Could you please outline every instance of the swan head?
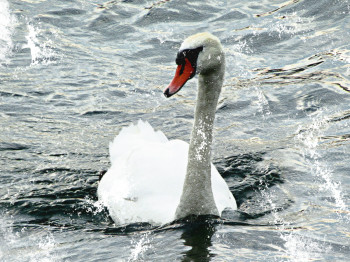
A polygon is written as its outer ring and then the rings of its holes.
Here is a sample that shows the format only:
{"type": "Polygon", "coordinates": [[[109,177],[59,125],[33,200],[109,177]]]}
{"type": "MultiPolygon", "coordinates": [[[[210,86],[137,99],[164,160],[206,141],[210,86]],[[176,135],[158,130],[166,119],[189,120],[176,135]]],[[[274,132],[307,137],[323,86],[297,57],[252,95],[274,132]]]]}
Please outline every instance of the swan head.
{"type": "Polygon", "coordinates": [[[163,91],[166,97],[170,97],[179,91],[185,84],[189,80],[197,74],[204,75],[221,72],[223,71],[224,61],[224,55],[220,41],[217,37],[209,33],[200,33],[191,36],[185,39],[180,48],[176,58],[176,63],[178,66],[176,70],[174,78],[167,88],[163,91]]]}

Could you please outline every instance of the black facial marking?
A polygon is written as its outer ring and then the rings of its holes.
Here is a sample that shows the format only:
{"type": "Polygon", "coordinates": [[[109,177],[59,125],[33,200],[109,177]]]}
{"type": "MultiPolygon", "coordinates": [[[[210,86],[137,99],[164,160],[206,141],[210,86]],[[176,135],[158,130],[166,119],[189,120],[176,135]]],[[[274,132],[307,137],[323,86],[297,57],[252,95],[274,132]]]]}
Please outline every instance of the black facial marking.
{"type": "Polygon", "coordinates": [[[102,170],[104,171],[100,171],[99,176],[99,181],[101,181],[101,180],[105,174],[106,174],[107,170],[102,170]]]}
{"type": "Polygon", "coordinates": [[[183,50],[180,52],[178,52],[176,59],[176,64],[182,66],[180,72],[180,76],[183,72],[185,67],[185,58],[187,58],[191,64],[194,69],[195,69],[193,73],[190,77],[189,79],[193,78],[195,74],[196,70],[198,56],[201,51],[203,50],[203,46],[193,49],[187,49],[183,50]]]}

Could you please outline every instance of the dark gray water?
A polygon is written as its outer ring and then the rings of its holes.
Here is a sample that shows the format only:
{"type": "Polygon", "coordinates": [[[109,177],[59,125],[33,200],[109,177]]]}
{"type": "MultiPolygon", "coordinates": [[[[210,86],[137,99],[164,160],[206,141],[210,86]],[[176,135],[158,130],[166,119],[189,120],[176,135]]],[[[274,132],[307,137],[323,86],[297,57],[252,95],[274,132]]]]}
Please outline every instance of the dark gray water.
{"type": "Polygon", "coordinates": [[[0,261],[349,261],[350,253],[350,49],[350,2],[346,0],[238,1],[169,1],[23,0],[0,0],[0,261]],[[119,228],[110,220],[106,211],[97,204],[96,191],[99,171],[109,168],[108,145],[121,128],[139,119],[147,120],[157,129],[161,129],[168,137],[189,140],[196,94],[196,80],[192,80],[173,98],[165,99],[161,93],[174,76],[176,52],[184,38],[200,31],[209,31],[220,38],[226,53],[227,66],[225,85],[217,112],[213,161],[227,182],[239,205],[239,212],[227,212],[221,220],[206,218],[191,223],[183,221],[157,229],[141,223],[119,228]]]}

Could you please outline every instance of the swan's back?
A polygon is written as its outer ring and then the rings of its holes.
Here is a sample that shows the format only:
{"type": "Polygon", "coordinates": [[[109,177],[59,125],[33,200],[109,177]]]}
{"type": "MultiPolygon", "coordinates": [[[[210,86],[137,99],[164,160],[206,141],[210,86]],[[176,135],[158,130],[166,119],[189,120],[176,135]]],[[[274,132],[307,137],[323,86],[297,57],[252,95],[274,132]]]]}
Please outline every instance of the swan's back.
{"type": "MultiPolygon", "coordinates": [[[[123,129],[110,145],[111,167],[103,177],[98,188],[98,197],[108,209],[113,220],[120,224],[127,224],[137,222],[148,222],[158,224],[164,224],[173,221],[183,188],[186,172],[188,149],[188,145],[185,141],[175,140],[169,141],[162,132],[156,131],[146,122],[139,121],[137,125],[132,125],[123,129]]],[[[230,207],[236,210],[236,203],[224,180],[212,165],[212,180],[214,197],[220,214],[225,207],[230,207]]]]}
{"type": "Polygon", "coordinates": [[[139,120],[136,125],[132,124],[128,126],[123,128],[110,144],[109,148],[110,152],[110,159],[112,164],[116,158],[117,159],[123,156],[129,151],[131,151],[135,148],[139,147],[145,143],[149,143],[153,142],[158,143],[165,143],[169,141],[164,134],[160,131],[155,131],[149,123],[139,120]]]}

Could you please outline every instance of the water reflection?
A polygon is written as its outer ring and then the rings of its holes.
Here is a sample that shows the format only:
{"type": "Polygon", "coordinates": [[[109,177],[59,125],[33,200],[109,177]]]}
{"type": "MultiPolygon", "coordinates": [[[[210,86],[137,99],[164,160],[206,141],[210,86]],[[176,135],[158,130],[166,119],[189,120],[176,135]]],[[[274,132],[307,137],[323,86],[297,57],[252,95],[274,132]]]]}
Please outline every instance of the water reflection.
{"type": "Polygon", "coordinates": [[[209,251],[212,244],[211,239],[216,230],[214,224],[209,221],[207,217],[203,217],[205,218],[200,218],[195,221],[189,223],[185,228],[183,233],[180,238],[184,240],[184,245],[190,247],[190,249],[184,253],[182,261],[198,261],[203,262],[210,261],[215,255],[209,251]]]}

